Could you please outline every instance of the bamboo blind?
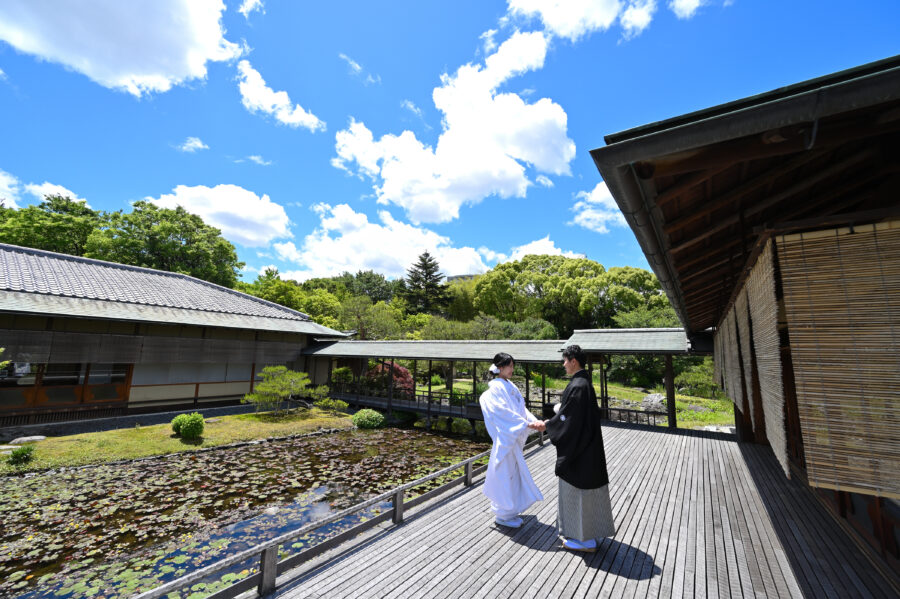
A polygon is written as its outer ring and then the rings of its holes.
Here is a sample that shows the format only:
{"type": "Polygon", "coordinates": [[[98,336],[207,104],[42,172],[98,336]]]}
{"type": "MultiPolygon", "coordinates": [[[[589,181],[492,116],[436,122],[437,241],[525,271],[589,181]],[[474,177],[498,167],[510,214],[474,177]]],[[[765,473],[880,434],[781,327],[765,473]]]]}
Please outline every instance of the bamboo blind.
{"type": "Polygon", "coordinates": [[[723,365],[724,359],[722,348],[723,329],[720,327],[716,329],[713,337],[714,341],[713,348],[714,356],[714,379],[720,388],[724,389],[723,365]]]}
{"type": "Polygon", "coordinates": [[[726,393],[740,410],[744,412],[744,403],[741,369],[739,361],[737,333],[734,306],[726,314],[723,324],[725,335],[723,339],[723,350],[725,361],[725,370],[726,393]]]}
{"type": "Polygon", "coordinates": [[[755,429],[755,407],[752,395],[753,391],[752,381],[754,376],[751,346],[751,326],[749,317],[746,287],[740,291],[735,304],[735,315],[745,382],[745,389],[751,424],[751,428],[755,429]]]}
{"type": "Polygon", "coordinates": [[[778,244],[799,409],[809,480],[815,486],[896,498],[900,498],[900,220],[874,225],[780,236],[778,244]]]}
{"type": "Polygon", "coordinates": [[[778,324],[778,302],[776,296],[773,241],[768,241],[748,277],[745,285],[760,387],[761,400],[764,418],[766,436],[777,459],[787,475],[790,476],[788,461],[782,370],[778,324]]]}

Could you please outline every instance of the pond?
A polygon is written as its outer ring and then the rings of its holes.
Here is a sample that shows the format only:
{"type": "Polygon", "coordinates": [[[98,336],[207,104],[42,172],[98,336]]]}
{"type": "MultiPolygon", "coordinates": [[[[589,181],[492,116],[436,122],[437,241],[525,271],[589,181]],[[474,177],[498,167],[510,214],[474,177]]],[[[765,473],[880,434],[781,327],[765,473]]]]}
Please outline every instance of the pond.
{"type": "MultiPolygon", "coordinates": [[[[284,533],[490,448],[489,444],[414,430],[393,428],[370,431],[357,430],[263,442],[236,447],[174,455],[122,464],[111,464],[0,479],[0,595],[19,597],[125,597],[154,587],[267,539],[284,533]]],[[[385,504],[321,529],[280,550],[283,555],[306,548],[390,506],[385,504]]],[[[198,599],[253,573],[252,565],[239,565],[219,580],[201,582],[182,595],[198,599]]],[[[412,497],[442,483],[437,480],[407,495],[412,497]]]]}

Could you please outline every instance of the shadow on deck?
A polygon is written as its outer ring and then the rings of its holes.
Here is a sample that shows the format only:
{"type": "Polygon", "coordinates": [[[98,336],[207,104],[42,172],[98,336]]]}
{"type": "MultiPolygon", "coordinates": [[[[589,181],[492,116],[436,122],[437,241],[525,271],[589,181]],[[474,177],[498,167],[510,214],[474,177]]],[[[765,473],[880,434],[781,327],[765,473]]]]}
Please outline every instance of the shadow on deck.
{"type": "Polygon", "coordinates": [[[736,443],[732,435],[633,426],[609,423],[604,428],[617,535],[604,541],[595,554],[575,554],[561,548],[555,528],[557,480],[553,474],[555,451],[550,447],[536,448],[527,454],[527,464],[546,499],[527,510],[523,527],[517,530],[499,529],[493,522],[487,499],[480,492],[481,484],[455,492],[412,513],[402,525],[372,530],[282,577],[277,595],[286,598],[341,597],[570,597],[595,596],[678,597],[894,597],[897,593],[853,544],[806,486],[786,479],[767,448],[736,443]]]}

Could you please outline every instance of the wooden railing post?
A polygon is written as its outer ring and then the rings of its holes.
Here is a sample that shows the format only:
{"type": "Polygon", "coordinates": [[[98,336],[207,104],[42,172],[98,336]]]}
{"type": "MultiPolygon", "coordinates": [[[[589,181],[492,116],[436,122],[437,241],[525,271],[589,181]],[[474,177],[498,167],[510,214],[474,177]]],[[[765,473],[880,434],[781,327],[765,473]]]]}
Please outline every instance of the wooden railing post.
{"type": "Polygon", "coordinates": [[[257,590],[259,596],[265,596],[273,592],[276,587],[277,561],[277,546],[265,549],[260,556],[260,570],[261,578],[257,590]]]}
{"type": "Polygon", "coordinates": [[[468,487],[473,485],[473,463],[474,462],[470,461],[465,464],[465,476],[464,485],[468,487]]]}
{"type": "Polygon", "coordinates": [[[677,428],[674,381],[673,360],[671,355],[665,355],[665,386],[667,398],[668,428],[677,428]]]}
{"type": "Polygon", "coordinates": [[[544,431],[540,431],[539,436],[539,445],[542,446],[544,445],[544,439],[545,433],[544,431]]]}
{"type": "Polygon", "coordinates": [[[398,489],[395,493],[393,499],[393,511],[392,520],[394,524],[400,524],[403,520],[403,512],[404,492],[402,489],[398,489]]]}

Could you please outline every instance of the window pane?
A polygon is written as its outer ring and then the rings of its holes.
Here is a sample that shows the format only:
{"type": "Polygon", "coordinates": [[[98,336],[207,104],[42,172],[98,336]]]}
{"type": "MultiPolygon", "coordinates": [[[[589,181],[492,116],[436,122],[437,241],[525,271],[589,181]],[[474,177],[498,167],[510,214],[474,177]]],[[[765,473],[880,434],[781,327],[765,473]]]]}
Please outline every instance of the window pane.
{"type": "Polygon", "coordinates": [[[42,386],[72,386],[84,383],[85,364],[47,364],[44,373],[42,380],[42,386]]]}
{"type": "Polygon", "coordinates": [[[126,379],[128,364],[91,364],[89,379],[89,384],[124,383],[126,379]]]}
{"type": "Polygon", "coordinates": [[[39,365],[31,363],[15,363],[11,362],[4,368],[0,369],[0,387],[18,387],[34,385],[39,365]]]}

